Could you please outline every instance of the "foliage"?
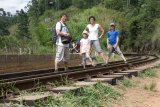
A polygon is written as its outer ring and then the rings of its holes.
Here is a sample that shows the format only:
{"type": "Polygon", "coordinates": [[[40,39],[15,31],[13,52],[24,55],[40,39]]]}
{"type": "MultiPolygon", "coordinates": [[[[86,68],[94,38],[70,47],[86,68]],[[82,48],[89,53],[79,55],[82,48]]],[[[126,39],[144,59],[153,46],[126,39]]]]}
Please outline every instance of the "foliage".
{"type": "Polygon", "coordinates": [[[17,11],[18,19],[17,17],[18,27],[18,36],[21,38],[29,38],[28,24],[29,24],[28,20],[28,16],[26,12],[25,13],[23,9],[21,9],[18,13],[17,11]]]}
{"type": "Polygon", "coordinates": [[[156,83],[152,81],[151,83],[147,85],[147,84],[144,85],[144,89],[147,90],[152,91],[156,91],[156,89],[155,89],[157,85],[156,83]]]}
{"type": "Polygon", "coordinates": [[[101,3],[103,1],[101,0],[72,0],[72,3],[74,4],[71,4],[81,9],[85,9],[90,8],[101,3]]]}
{"type": "Polygon", "coordinates": [[[132,87],[136,85],[130,80],[130,79],[125,77],[124,79],[119,81],[119,84],[124,86],[127,87],[132,87]]]}
{"type": "Polygon", "coordinates": [[[13,17],[12,17],[10,12],[7,12],[2,9],[4,8],[0,8],[0,36],[9,35],[10,34],[8,30],[9,25],[12,24],[13,17]]]}
{"type": "Polygon", "coordinates": [[[8,28],[8,24],[7,26],[8,22],[8,21],[5,17],[1,16],[0,17],[0,36],[9,35],[9,32],[7,28],[8,28]]]}
{"type": "Polygon", "coordinates": [[[47,29],[47,27],[41,24],[40,24],[36,27],[35,27],[34,31],[35,35],[38,35],[38,40],[41,44],[41,45],[45,46],[50,45],[52,45],[51,38],[51,33],[50,29],[47,29]]]}
{"type": "MultiPolygon", "coordinates": [[[[122,50],[129,52],[151,52],[155,51],[156,52],[160,52],[160,37],[159,39],[160,33],[160,27],[159,29],[160,23],[160,1],[156,0],[96,0],[68,0],[70,1],[62,0],[31,0],[26,7],[29,10],[26,12],[22,11],[17,11],[17,14],[13,16],[8,12],[6,12],[2,9],[0,9],[0,36],[4,36],[8,41],[7,35],[14,36],[14,39],[18,48],[30,48],[34,53],[38,53],[53,52],[52,46],[51,35],[51,27],[56,24],[56,22],[60,20],[59,17],[62,12],[66,12],[69,16],[69,20],[67,24],[73,37],[75,41],[79,38],[81,38],[81,34],[88,23],[88,17],[92,15],[96,17],[97,23],[101,24],[107,33],[109,23],[114,22],[117,24],[116,28],[120,33],[120,42],[119,44],[122,50]]],[[[103,49],[106,49],[106,37],[104,36],[100,41],[103,49]]],[[[12,48],[9,42],[3,41],[0,46],[3,47],[2,52],[6,45],[8,48],[12,48]]]]}
{"type": "Polygon", "coordinates": [[[137,75],[142,78],[149,77],[157,77],[157,74],[155,70],[153,69],[148,69],[143,72],[141,72],[137,75]]]}
{"type": "Polygon", "coordinates": [[[61,98],[57,98],[51,97],[47,99],[48,100],[44,102],[40,102],[40,101],[36,103],[36,107],[100,107],[105,105],[109,106],[110,105],[109,103],[115,99],[117,99],[121,97],[121,94],[114,90],[108,86],[101,83],[98,83],[94,86],[85,87],[81,89],[76,93],[71,92],[69,91],[65,92],[63,96],[61,98]]]}

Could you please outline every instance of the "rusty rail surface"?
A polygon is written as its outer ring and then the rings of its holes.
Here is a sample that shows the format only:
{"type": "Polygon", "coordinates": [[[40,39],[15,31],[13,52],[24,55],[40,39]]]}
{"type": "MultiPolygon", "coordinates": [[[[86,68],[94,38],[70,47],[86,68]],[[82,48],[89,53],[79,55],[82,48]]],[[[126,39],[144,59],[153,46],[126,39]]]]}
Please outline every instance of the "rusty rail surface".
{"type": "MultiPolygon", "coordinates": [[[[88,78],[89,77],[97,77],[97,75],[102,74],[102,75],[111,73],[112,72],[117,72],[122,70],[129,69],[133,67],[139,66],[143,64],[150,63],[154,61],[158,60],[158,57],[154,55],[136,55],[134,54],[135,57],[128,59],[129,64],[124,64],[124,62],[122,61],[113,62],[109,64],[105,67],[106,66],[101,66],[101,64],[99,64],[95,67],[93,67],[90,65],[87,66],[87,69],[82,69],[82,66],[70,67],[68,71],[62,71],[64,70],[62,67],[59,73],[53,73],[54,69],[45,69],[34,71],[19,73],[15,73],[4,75],[0,75],[0,78],[2,78],[0,85],[15,84],[13,85],[21,90],[23,89],[27,89],[34,88],[38,85],[43,85],[50,81],[54,82],[55,81],[59,81],[59,82],[63,80],[63,78],[66,78],[74,80],[83,80],[88,78]]],[[[132,56],[132,54],[129,55],[132,56]]]]}

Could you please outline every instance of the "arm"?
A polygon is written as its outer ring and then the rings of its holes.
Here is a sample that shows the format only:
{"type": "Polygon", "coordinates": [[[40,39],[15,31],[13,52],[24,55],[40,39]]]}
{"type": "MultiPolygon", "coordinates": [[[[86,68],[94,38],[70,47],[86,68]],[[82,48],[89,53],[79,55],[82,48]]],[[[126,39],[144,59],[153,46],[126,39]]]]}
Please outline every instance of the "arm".
{"type": "Polygon", "coordinates": [[[91,42],[92,41],[88,40],[87,47],[87,54],[90,55],[91,46],[91,42]]]}
{"type": "Polygon", "coordinates": [[[73,48],[75,49],[77,46],[77,44],[75,44],[73,48]]]}
{"type": "Polygon", "coordinates": [[[65,34],[58,29],[56,31],[57,35],[62,36],[69,36],[70,34],[69,33],[65,34]]]}
{"type": "Polygon", "coordinates": [[[90,53],[90,51],[91,47],[89,42],[88,44],[88,50],[87,51],[89,55],[90,53]]]}
{"type": "Polygon", "coordinates": [[[108,37],[106,40],[107,44],[107,48],[109,49],[109,42],[108,37]]]}
{"type": "Polygon", "coordinates": [[[57,35],[61,36],[65,36],[65,34],[58,29],[56,31],[57,35]]]}
{"type": "Polygon", "coordinates": [[[80,41],[80,55],[82,55],[82,49],[81,46],[82,48],[82,43],[80,41]]]}
{"type": "Polygon", "coordinates": [[[104,34],[104,30],[101,25],[99,25],[99,30],[101,31],[101,35],[97,38],[101,38],[104,34]]]}
{"type": "Polygon", "coordinates": [[[109,33],[107,31],[106,36],[107,39],[106,40],[108,50],[110,48],[109,45],[109,33]]]}
{"type": "Polygon", "coordinates": [[[86,27],[84,30],[89,32],[89,30],[87,26],[86,27]]]}
{"type": "Polygon", "coordinates": [[[117,36],[116,40],[116,44],[112,47],[117,48],[119,41],[119,37],[117,36]]]}
{"type": "Polygon", "coordinates": [[[62,32],[60,30],[62,26],[62,24],[60,22],[56,24],[56,31],[57,35],[62,36],[69,36],[69,33],[65,34],[62,32]]]}

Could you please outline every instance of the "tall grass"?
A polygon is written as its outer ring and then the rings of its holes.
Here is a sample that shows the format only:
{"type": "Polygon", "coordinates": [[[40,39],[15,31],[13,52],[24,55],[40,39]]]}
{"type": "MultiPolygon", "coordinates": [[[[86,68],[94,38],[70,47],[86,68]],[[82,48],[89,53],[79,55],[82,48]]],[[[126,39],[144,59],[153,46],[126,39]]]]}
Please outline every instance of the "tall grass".
{"type": "Polygon", "coordinates": [[[108,86],[101,83],[97,83],[96,85],[83,88],[81,88],[78,92],[74,93],[69,91],[65,92],[63,96],[59,98],[57,98],[51,97],[46,100],[48,101],[42,102],[36,102],[36,107],[101,107],[105,105],[106,106],[110,106],[110,102],[121,97],[121,94],[114,90],[108,86]]]}
{"type": "Polygon", "coordinates": [[[149,77],[157,77],[157,74],[155,70],[153,69],[148,69],[143,72],[138,73],[138,77],[142,78],[149,77]]]}
{"type": "Polygon", "coordinates": [[[130,79],[125,77],[124,79],[119,81],[118,84],[121,85],[125,86],[126,87],[131,87],[135,86],[135,83],[131,80],[130,79]]]}
{"type": "Polygon", "coordinates": [[[154,91],[156,91],[156,89],[155,89],[157,85],[156,83],[152,81],[150,84],[145,84],[144,87],[145,90],[154,91]]]}

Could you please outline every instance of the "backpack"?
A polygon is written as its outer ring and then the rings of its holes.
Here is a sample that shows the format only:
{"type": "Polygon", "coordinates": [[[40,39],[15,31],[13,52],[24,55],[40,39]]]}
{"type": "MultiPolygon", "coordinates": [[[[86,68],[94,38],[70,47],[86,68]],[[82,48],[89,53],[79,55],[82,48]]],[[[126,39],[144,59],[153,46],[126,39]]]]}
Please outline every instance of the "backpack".
{"type": "MultiPolygon", "coordinates": [[[[56,25],[54,25],[54,27],[52,29],[52,40],[54,44],[56,44],[58,37],[57,33],[56,32],[56,25]]],[[[61,36],[61,40],[63,44],[67,44],[71,42],[72,38],[71,36],[61,36]]],[[[63,26],[61,22],[60,21],[61,26],[60,33],[62,30],[63,26]]],[[[66,23],[65,25],[67,26],[66,23]]]]}
{"type": "MultiPolygon", "coordinates": [[[[52,28],[51,33],[52,31],[52,40],[53,44],[56,44],[58,37],[57,33],[56,32],[56,23],[52,28]]],[[[61,27],[60,31],[62,31],[63,26],[61,22],[60,25],[61,23],[61,27]]]]}

